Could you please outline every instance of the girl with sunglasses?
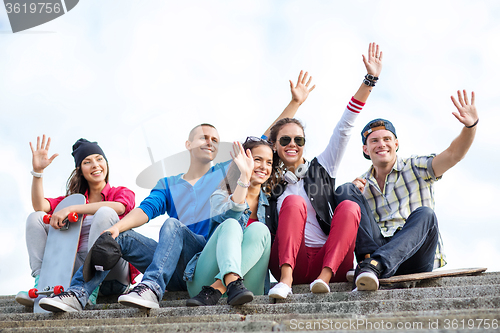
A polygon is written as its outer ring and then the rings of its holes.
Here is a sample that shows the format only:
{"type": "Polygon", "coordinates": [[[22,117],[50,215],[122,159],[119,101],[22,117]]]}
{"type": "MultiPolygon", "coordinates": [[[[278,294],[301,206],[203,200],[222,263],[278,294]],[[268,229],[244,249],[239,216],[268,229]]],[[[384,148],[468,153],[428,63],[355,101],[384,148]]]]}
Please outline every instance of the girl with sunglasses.
{"type": "Polygon", "coordinates": [[[187,301],[187,306],[194,306],[215,305],[221,297],[227,291],[227,303],[231,305],[239,305],[252,301],[254,295],[262,295],[267,274],[271,243],[269,230],[265,223],[266,219],[266,208],[269,204],[267,198],[275,178],[272,166],[273,160],[273,152],[270,144],[265,140],[254,137],[248,137],[244,144],[237,142],[233,144],[232,163],[225,178],[221,183],[220,188],[211,195],[211,215],[209,239],[197,261],[193,280],[187,282],[188,292],[192,298],[187,301]]]}
{"type": "MultiPolygon", "coordinates": [[[[135,196],[134,192],[125,187],[112,187],[109,183],[109,168],[107,159],[101,147],[95,142],[90,142],[85,139],[80,139],[74,144],[72,153],[75,163],[75,168],[72,172],[67,182],[66,195],[55,198],[45,198],[43,187],[43,172],[59,154],[48,155],[51,139],[43,135],[42,140],[38,136],[36,147],[31,144],[33,169],[32,171],[33,179],[31,192],[32,204],[35,211],[29,215],[26,225],[26,240],[32,274],[35,280],[36,289],[42,264],[49,228],[60,229],[63,225],[63,220],[72,212],[84,215],[74,270],[75,271],[83,264],[88,251],[99,236],[101,232],[117,222],[135,207],[135,196]],[[87,204],[70,206],[53,213],[54,209],[65,197],[76,193],[84,194],[87,204]],[[51,213],[50,225],[43,222],[43,216],[51,213]]],[[[129,286],[129,267],[126,261],[120,259],[107,278],[108,283],[102,285],[101,291],[107,294],[120,294],[129,286]]],[[[29,297],[27,292],[21,290],[16,297],[16,301],[26,306],[33,306],[34,300],[29,297]]],[[[94,303],[97,294],[97,288],[92,298],[94,303]]]]}
{"type": "Polygon", "coordinates": [[[291,285],[309,283],[312,293],[324,293],[330,291],[329,282],[346,281],[346,274],[353,266],[355,240],[360,218],[360,210],[358,205],[351,201],[344,201],[337,205],[334,197],[336,173],[350,137],[353,125],[378,79],[382,66],[382,53],[376,43],[370,43],[367,58],[363,55],[363,60],[367,73],[359,89],[348,104],[329,141],[325,151],[308,162],[302,157],[306,140],[303,126],[297,119],[291,118],[280,119],[271,129],[270,138],[275,153],[273,167],[279,178],[285,180],[273,189],[273,195],[270,200],[271,212],[270,232],[275,236],[271,251],[270,268],[273,275],[280,282],[270,290],[269,297],[285,299],[292,292],[291,285]]]}

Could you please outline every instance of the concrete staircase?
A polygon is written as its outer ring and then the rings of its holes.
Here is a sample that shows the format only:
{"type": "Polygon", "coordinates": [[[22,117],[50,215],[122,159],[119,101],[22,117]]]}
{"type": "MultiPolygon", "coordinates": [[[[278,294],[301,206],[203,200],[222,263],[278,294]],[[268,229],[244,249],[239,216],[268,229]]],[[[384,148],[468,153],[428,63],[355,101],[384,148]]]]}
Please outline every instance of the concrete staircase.
{"type": "Polygon", "coordinates": [[[276,301],[265,296],[257,296],[252,303],[236,307],[228,306],[223,298],[217,306],[190,308],[185,306],[186,293],[181,292],[167,293],[161,303],[161,308],[148,311],[125,307],[117,303],[115,298],[101,298],[96,306],[87,306],[85,311],[77,313],[33,314],[31,309],[17,304],[12,296],[0,296],[0,332],[85,332],[107,333],[112,332],[189,332],[298,331],[378,331],[385,330],[405,332],[439,331],[468,332],[500,332],[500,271],[473,276],[451,277],[423,281],[414,288],[404,289],[382,289],[376,292],[351,292],[349,283],[331,284],[332,293],[320,295],[311,294],[307,285],[293,286],[294,295],[283,301],[276,301]]]}

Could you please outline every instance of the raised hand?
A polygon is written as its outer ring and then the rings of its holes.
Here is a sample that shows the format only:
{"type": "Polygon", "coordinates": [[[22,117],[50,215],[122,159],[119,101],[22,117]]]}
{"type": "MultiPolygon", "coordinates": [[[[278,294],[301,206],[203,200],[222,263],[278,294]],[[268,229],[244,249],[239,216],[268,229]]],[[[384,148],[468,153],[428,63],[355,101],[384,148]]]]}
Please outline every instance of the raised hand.
{"type": "Polygon", "coordinates": [[[233,152],[230,152],[230,155],[240,171],[241,175],[240,176],[241,181],[245,183],[249,182],[253,171],[254,165],[253,157],[250,150],[248,148],[245,152],[241,143],[239,142],[233,142],[233,152]]]}
{"type": "Polygon", "coordinates": [[[292,96],[292,100],[301,105],[307,98],[309,94],[315,87],[315,84],[309,89],[310,84],[312,79],[312,75],[307,81],[308,73],[307,71],[304,75],[302,70],[301,70],[298,78],[296,86],[294,86],[292,81],[289,79],[292,96]]]}
{"type": "Polygon", "coordinates": [[[368,54],[368,58],[365,57],[365,55],[362,55],[365,66],[368,74],[371,74],[377,77],[380,75],[382,68],[382,51],[379,50],[379,45],[375,43],[370,43],[369,45],[368,54]]]}
{"type": "Polygon", "coordinates": [[[40,137],[37,137],[36,151],[33,147],[32,143],[30,141],[30,147],[32,152],[33,158],[32,156],[33,171],[40,173],[49,165],[51,164],[54,159],[59,155],[55,154],[48,158],[48,152],[50,145],[51,140],[49,136],[46,142],[46,137],[44,134],[40,143],[40,137]]]}
{"type": "Polygon", "coordinates": [[[463,90],[463,98],[462,93],[459,89],[457,92],[458,98],[458,102],[452,95],[451,97],[452,101],[459,112],[453,112],[453,115],[465,126],[469,127],[475,124],[478,119],[478,115],[477,110],[475,106],[475,94],[473,91],[471,94],[471,103],[469,104],[468,96],[465,90],[463,90]]]}

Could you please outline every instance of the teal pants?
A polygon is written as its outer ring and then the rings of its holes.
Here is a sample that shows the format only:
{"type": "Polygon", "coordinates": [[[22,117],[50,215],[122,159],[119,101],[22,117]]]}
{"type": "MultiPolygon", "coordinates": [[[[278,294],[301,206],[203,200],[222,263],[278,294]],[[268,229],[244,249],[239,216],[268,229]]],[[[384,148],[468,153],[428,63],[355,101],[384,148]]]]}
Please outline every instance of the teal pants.
{"type": "Polygon", "coordinates": [[[207,243],[200,256],[197,262],[193,280],[186,283],[190,297],[196,296],[201,290],[203,286],[209,286],[219,278],[224,284],[224,276],[229,273],[234,273],[243,278],[245,287],[256,295],[263,295],[266,275],[268,271],[268,265],[270,254],[271,242],[271,238],[268,227],[264,224],[256,221],[243,230],[240,224],[237,220],[230,218],[219,225],[207,243]]]}

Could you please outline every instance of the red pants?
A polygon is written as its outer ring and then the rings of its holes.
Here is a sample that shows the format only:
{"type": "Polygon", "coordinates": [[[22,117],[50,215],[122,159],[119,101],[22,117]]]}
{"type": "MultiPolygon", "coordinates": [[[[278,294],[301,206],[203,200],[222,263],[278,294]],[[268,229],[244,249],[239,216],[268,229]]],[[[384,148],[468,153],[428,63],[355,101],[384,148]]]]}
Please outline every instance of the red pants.
{"type": "Polygon", "coordinates": [[[324,266],[332,269],[333,275],[330,282],[337,282],[346,281],[346,274],[348,270],[353,268],[354,250],[357,232],[361,215],[359,205],[347,199],[338,205],[334,212],[328,237],[326,243],[321,247],[310,248],[305,246],[304,233],[307,215],[307,209],[304,199],[297,195],[289,195],[284,199],[279,215],[279,221],[276,236],[272,247],[269,267],[274,277],[279,281],[281,276],[281,266],[288,263],[293,270],[293,284],[304,284],[313,282],[320,274],[324,266]]]}

